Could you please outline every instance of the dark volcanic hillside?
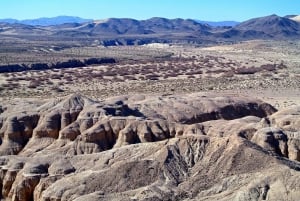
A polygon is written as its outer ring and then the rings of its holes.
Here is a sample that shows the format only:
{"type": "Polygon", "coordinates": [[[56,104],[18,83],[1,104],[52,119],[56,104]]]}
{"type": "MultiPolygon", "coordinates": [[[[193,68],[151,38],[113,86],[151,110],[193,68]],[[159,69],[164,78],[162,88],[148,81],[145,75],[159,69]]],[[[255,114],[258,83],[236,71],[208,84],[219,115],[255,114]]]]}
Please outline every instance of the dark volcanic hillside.
{"type": "Polygon", "coordinates": [[[295,21],[289,19],[284,17],[280,17],[276,15],[273,15],[269,16],[252,19],[244,22],[240,24],[235,27],[237,30],[245,31],[249,31],[249,30],[262,33],[272,37],[284,37],[299,36],[300,32],[300,24],[295,21]]]}
{"type": "Polygon", "coordinates": [[[36,26],[27,25],[23,24],[16,23],[12,24],[8,23],[0,22],[0,34],[7,35],[16,35],[20,36],[25,35],[47,35],[52,33],[52,32],[43,28],[36,26]]]}
{"type": "Polygon", "coordinates": [[[116,35],[116,34],[120,35],[129,34],[144,34],[153,33],[152,31],[148,30],[147,30],[142,26],[138,20],[130,19],[123,18],[123,19],[112,18],[110,19],[97,21],[89,22],[91,23],[86,23],[82,25],[75,28],[75,30],[97,34],[111,34],[116,35]]]}
{"type": "Polygon", "coordinates": [[[77,17],[67,16],[56,16],[58,17],[47,18],[29,19],[24,20],[8,19],[0,19],[0,22],[9,23],[17,23],[26,25],[39,26],[45,26],[58,25],[68,23],[84,23],[90,21],[92,21],[92,19],[85,19],[77,17]]]}
{"type": "Polygon", "coordinates": [[[153,43],[194,43],[198,44],[209,43],[216,43],[216,41],[227,41],[232,42],[255,39],[275,39],[300,38],[300,23],[294,20],[288,18],[272,15],[270,16],[252,19],[242,23],[234,27],[215,27],[200,23],[196,21],[188,19],[169,19],[156,17],[146,20],[138,20],[126,18],[110,18],[105,20],[101,20],[79,23],[75,21],[71,23],[48,26],[33,26],[21,24],[10,24],[4,23],[0,24],[0,35],[7,35],[17,37],[30,37],[30,40],[39,40],[36,38],[50,37],[54,40],[62,40],[62,41],[78,39],[90,40],[92,41],[102,39],[100,44],[109,45],[125,45],[153,43]]]}
{"type": "Polygon", "coordinates": [[[196,22],[196,21],[188,19],[187,20],[181,19],[174,19],[170,20],[165,18],[159,18],[155,17],[157,18],[152,18],[148,20],[141,21],[142,26],[147,27],[155,32],[159,32],[164,31],[164,32],[168,31],[177,32],[191,32],[204,31],[208,31],[212,29],[210,26],[196,22]]]}
{"type": "MultiPolygon", "coordinates": [[[[176,19],[156,18],[152,18],[148,20],[144,20],[140,21],[132,19],[122,18],[123,19],[113,18],[109,18],[111,19],[95,21],[81,24],[67,24],[59,26],[60,31],[66,31],[64,32],[72,31],[72,32],[76,31],[88,33],[108,35],[135,35],[156,34],[167,33],[171,34],[176,33],[199,32],[212,30],[210,26],[198,23],[192,20],[176,19]]],[[[58,27],[52,27],[53,31],[58,27]]]]}

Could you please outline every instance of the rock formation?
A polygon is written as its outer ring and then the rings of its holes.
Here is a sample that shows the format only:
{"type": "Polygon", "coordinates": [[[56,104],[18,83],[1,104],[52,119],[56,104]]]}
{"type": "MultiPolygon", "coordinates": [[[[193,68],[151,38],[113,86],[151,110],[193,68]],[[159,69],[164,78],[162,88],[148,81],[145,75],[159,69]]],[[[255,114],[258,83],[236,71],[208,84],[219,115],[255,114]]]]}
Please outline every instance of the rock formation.
{"type": "Polygon", "coordinates": [[[103,64],[112,64],[117,62],[114,58],[88,58],[83,61],[75,59],[71,59],[67,61],[54,63],[48,64],[50,63],[42,63],[22,64],[16,64],[0,65],[0,73],[15,72],[19,72],[37,70],[59,69],[72,68],[83,67],[92,65],[103,64]]]}
{"type": "Polygon", "coordinates": [[[17,99],[9,103],[1,102],[0,125],[1,144],[0,149],[0,177],[1,195],[3,199],[16,201],[27,200],[178,200],[297,200],[300,195],[300,172],[300,139],[299,130],[300,108],[296,107],[278,111],[270,105],[258,100],[242,97],[219,97],[215,95],[198,94],[163,96],[134,95],[118,97],[98,101],[76,94],[67,97],[41,101],[30,100],[22,101],[17,99]]]}

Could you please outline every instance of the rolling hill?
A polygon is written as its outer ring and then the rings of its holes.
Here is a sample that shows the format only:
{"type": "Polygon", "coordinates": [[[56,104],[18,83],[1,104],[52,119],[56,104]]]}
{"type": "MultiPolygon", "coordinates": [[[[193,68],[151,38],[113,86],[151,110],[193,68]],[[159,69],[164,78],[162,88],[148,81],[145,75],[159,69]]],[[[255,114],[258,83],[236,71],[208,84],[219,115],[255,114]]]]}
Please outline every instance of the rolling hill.
{"type": "MultiPolygon", "coordinates": [[[[39,36],[37,37],[49,36],[53,37],[57,40],[83,38],[87,39],[102,38],[104,44],[120,45],[143,44],[155,42],[180,43],[204,43],[218,41],[236,41],[256,39],[289,39],[300,38],[300,24],[297,20],[299,16],[282,17],[275,15],[271,15],[263,17],[251,19],[234,26],[212,26],[206,23],[201,23],[197,21],[189,19],[171,19],[155,17],[145,20],[139,20],[127,18],[111,18],[103,20],[95,20],[91,21],[79,18],[73,17],[41,18],[34,21],[23,21],[19,23],[0,23],[0,34],[5,35],[11,35],[20,37],[25,36],[39,36]]],[[[6,21],[14,22],[12,19],[6,21]]]]}
{"type": "Polygon", "coordinates": [[[31,19],[22,20],[10,19],[0,19],[0,22],[11,23],[17,23],[26,25],[39,26],[45,26],[58,25],[68,23],[82,23],[90,21],[92,21],[92,19],[84,19],[79,17],[67,16],[56,16],[58,17],[49,18],[43,17],[45,18],[31,19]]]}
{"type": "Polygon", "coordinates": [[[250,31],[260,32],[263,34],[268,35],[275,38],[280,37],[286,37],[299,36],[300,34],[300,24],[297,22],[287,18],[278,16],[276,15],[271,15],[269,16],[251,19],[240,24],[235,27],[235,29],[243,31],[247,31],[252,30],[250,31]]]}

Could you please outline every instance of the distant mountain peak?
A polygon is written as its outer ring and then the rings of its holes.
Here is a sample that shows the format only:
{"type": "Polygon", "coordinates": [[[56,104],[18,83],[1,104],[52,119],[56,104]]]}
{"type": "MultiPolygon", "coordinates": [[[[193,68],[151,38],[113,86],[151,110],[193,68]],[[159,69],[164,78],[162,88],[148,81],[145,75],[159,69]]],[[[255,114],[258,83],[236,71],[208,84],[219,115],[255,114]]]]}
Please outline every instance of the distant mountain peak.
{"type": "Polygon", "coordinates": [[[268,16],[251,19],[241,23],[233,21],[213,22],[178,18],[174,19],[170,19],[159,17],[155,17],[145,20],[139,20],[127,18],[110,18],[98,20],[92,20],[69,16],[59,16],[52,18],[41,18],[33,20],[19,20],[10,19],[0,20],[0,34],[17,35],[38,35],[45,34],[57,37],[94,37],[103,36],[107,42],[102,44],[141,44],[153,42],[186,41],[191,41],[197,43],[203,40],[210,40],[212,41],[221,39],[239,41],[237,40],[264,39],[300,38],[300,16],[293,15],[288,18],[279,16],[274,14],[268,16]]]}
{"type": "Polygon", "coordinates": [[[90,21],[92,21],[92,19],[84,19],[79,17],[73,16],[59,16],[55,17],[45,17],[34,19],[17,20],[15,19],[4,19],[0,20],[0,22],[11,23],[16,23],[28,25],[37,26],[48,26],[59,25],[67,23],[82,23],[90,21]]]}
{"type": "Polygon", "coordinates": [[[270,36],[292,36],[299,35],[300,33],[300,24],[288,18],[278,16],[278,15],[273,14],[268,16],[251,19],[240,24],[235,27],[238,30],[250,30],[263,33],[270,36]]]}
{"type": "Polygon", "coordinates": [[[196,22],[209,25],[213,27],[221,27],[228,26],[233,27],[239,24],[241,22],[233,21],[209,21],[195,20],[196,22]]]}

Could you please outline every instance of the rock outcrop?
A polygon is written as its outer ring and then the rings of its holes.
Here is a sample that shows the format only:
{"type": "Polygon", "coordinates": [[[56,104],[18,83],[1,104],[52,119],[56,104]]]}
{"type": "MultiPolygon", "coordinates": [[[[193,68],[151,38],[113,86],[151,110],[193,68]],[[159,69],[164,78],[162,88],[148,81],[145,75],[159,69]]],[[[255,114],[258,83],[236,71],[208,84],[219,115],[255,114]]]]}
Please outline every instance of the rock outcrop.
{"type": "Polygon", "coordinates": [[[236,97],[220,97],[212,95],[192,94],[181,96],[147,96],[141,95],[125,96],[97,101],[75,94],[64,99],[58,98],[46,101],[22,101],[16,99],[14,103],[2,103],[0,117],[1,135],[0,156],[0,175],[1,197],[8,200],[175,200],[298,200],[300,186],[297,182],[300,178],[299,129],[299,106],[278,112],[271,105],[255,99],[236,97]],[[290,191],[283,190],[288,187],[290,191]]]}
{"type": "Polygon", "coordinates": [[[113,64],[117,62],[114,58],[90,58],[83,60],[83,61],[75,59],[71,59],[67,61],[54,63],[42,63],[22,64],[16,64],[0,65],[0,73],[15,72],[19,72],[37,70],[59,69],[72,68],[83,67],[92,65],[107,64],[113,64]]]}

